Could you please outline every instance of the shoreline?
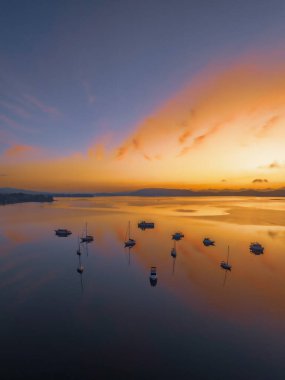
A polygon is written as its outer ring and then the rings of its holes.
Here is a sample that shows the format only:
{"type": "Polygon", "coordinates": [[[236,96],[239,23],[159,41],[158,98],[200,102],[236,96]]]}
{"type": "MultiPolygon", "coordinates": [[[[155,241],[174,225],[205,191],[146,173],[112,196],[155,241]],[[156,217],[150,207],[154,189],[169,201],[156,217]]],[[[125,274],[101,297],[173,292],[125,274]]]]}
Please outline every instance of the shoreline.
{"type": "Polygon", "coordinates": [[[31,202],[53,202],[54,200],[53,195],[35,194],[13,193],[10,193],[8,194],[0,194],[0,205],[2,206],[12,204],[22,203],[31,202]]]}

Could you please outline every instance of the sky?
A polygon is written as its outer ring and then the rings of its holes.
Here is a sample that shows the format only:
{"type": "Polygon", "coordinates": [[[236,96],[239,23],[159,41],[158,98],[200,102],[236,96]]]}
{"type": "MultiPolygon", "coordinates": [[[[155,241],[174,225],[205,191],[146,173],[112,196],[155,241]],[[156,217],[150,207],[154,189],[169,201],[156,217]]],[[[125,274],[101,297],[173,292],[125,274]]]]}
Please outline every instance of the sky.
{"type": "Polygon", "coordinates": [[[285,0],[235,0],[146,0],[38,1],[2,0],[1,4],[0,21],[0,186],[53,191],[110,191],[152,187],[191,188],[274,188],[285,186],[285,155],[284,151],[285,131],[285,0]]]}

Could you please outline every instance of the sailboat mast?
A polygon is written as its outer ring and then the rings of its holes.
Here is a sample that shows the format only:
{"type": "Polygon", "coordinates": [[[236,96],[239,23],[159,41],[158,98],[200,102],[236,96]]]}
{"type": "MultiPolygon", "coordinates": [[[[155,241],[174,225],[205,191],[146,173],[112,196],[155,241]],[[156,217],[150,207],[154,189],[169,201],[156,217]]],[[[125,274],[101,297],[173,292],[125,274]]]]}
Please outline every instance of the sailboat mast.
{"type": "Polygon", "coordinates": [[[228,248],[228,252],[227,259],[227,263],[228,265],[229,255],[229,245],[228,248]]]}

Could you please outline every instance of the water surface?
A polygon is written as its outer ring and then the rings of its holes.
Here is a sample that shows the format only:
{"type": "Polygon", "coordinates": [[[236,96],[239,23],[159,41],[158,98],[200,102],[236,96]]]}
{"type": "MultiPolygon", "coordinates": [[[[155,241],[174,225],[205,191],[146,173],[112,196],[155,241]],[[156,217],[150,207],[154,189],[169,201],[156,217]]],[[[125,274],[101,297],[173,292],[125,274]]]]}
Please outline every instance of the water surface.
{"type": "Polygon", "coordinates": [[[51,204],[34,203],[3,206],[0,210],[0,223],[1,367],[2,378],[57,379],[216,379],[285,379],[285,355],[285,200],[229,197],[205,198],[115,198],[59,199],[51,204]],[[94,236],[94,242],[83,246],[81,259],[84,270],[82,276],[77,272],[78,262],[78,237],[82,232],[88,222],[88,232],[94,236]],[[131,224],[131,234],[138,242],[130,251],[123,247],[129,220],[131,224]],[[174,260],[170,255],[173,244],[171,234],[181,230],[186,237],[176,244],[177,256],[174,260]],[[263,255],[255,255],[249,252],[250,241],[258,241],[266,247],[263,255]],[[228,245],[230,249],[230,261],[233,267],[229,274],[220,269],[220,261],[226,259],[228,245]],[[136,227],[140,220],[155,221],[155,229],[142,231],[136,227]],[[157,267],[158,281],[155,287],[150,286],[149,275],[151,265],[157,267]],[[55,228],[68,228],[73,234],[66,238],[54,236],[55,228]],[[216,241],[215,247],[205,247],[202,242],[206,235],[216,241]]]}

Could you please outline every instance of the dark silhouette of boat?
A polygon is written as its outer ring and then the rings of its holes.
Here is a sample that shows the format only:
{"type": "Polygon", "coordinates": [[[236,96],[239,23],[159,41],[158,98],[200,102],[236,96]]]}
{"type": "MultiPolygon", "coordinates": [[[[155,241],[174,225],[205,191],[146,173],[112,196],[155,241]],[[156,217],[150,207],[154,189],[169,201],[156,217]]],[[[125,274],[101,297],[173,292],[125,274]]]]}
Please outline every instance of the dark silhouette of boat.
{"type": "Polygon", "coordinates": [[[156,286],[157,284],[157,271],[156,267],[152,266],[150,271],[150,275],[149,278],[151,286],[156,286]]]}
{"type": "Polygon", "coordinates": [[[142,229],[140,230],[153,229],[155,226],[156,225],[152,222],[151,222],[142,221],[138,223],[138,228],[142,229]]]}
{"type": "Polygon", "coordinates": [[[229,264],[229,247],[228,245],[228,250],[227,261],[225,262],[226,261],[221,261],[220,265],[223,269],[231,271],[232,267],[232,266],[233,265],[229,264]]]}
{"type": "Polygon", "coordinates": [[[133,247],[136,243],[136,241],[134,239],[130,238],[130,220],[128,223],[128,227],[125,240],[125,247],[133,247]],[[128,236],[128,241],[127,239],[128,236]]]}
{"type": "Polygon", "coordinates": [[[209,237],[205,237],[203,241],[203,244],[206,246],[213,246],[215,245],[215,241],[210,239],[209,237]]]}
{"type": "Polygon", "coordinates": [[[177,254],[176,247],[176,240],[174,240],[174,245],[172,249],[171,250],[171,256],[174,258],[176,258],[177,254]]]}
{"type": "Polygon", "coordinates": [[[263,254],[264,252],[264,248],[260,243],[256,242],[252,242],[250,245],[250,252],[255,254],[258,255],[263,254]]]}
{"type": "Polygon", "coordinates": [[[55,229],[55,234],[60,237],[66,237],[70,235],[71,234],[73,233],[69,230],[65,229],[57,229],[56,231],[55,229]]]}
{"type": "Polygon", "coordinates": [[[81,237],[81,242],[89,243],[93,241],[94,239],[92,235],[88,235],[87,232],[87,224],[86,222],[85,234],[86,235],[81,237]]]}
{"type": "Polygon", "coordinates": [[[82,253],[81,254],[81,249],[80,240],[78,236],[78,247],[77,252],[76,252],[79,257],[82,253]]]}
{"type": "Polygon", "coordinates": [[[180,232],[177,232],[172,235],[172,240],[176,240],[177,241],[182,239],[183,237],[184,239],[184,234],[180,232]]]}

